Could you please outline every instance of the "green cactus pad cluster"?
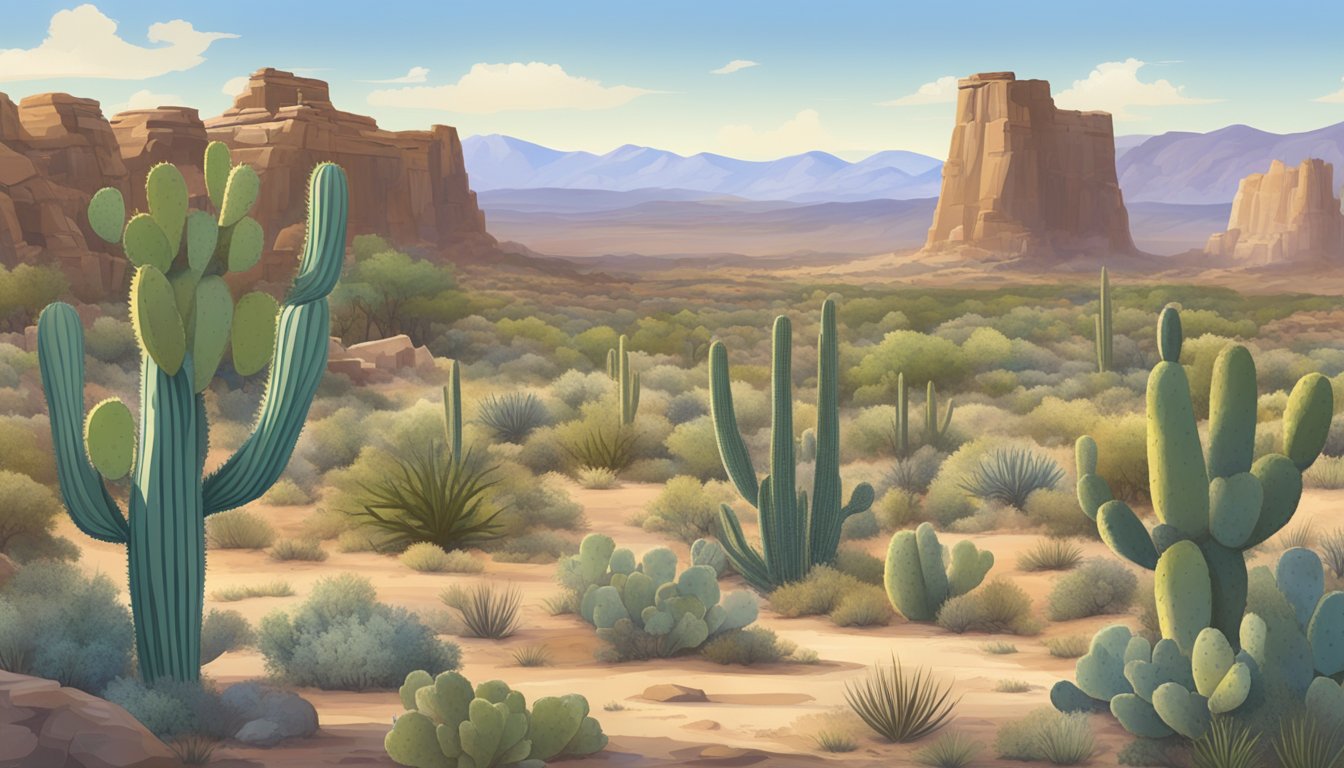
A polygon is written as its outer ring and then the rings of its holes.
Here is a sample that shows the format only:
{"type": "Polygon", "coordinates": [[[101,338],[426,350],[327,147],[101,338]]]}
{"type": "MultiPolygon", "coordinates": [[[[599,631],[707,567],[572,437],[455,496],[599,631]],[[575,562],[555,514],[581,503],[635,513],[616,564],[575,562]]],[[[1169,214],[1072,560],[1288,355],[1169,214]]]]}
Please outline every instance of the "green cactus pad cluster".
{"type": "Polygon", "coordinates": [[[744,500],[758,510],[761,523],[761,545],[759,550],[746,538],[736,514],[728,503],[720,506],[721,541],[736,570],[755,588],[763,592],[804,578],[812,567],[834,561],[843,524],[849,516],[868,510],[874,499],[873,487],[863,482],[855,488],[848,503],[843,503],[839,467],[839,360],[835,301],[828,299],[823,303],[818,348],[816,451],[813,496],[796,488],[796,451],[793,421],[791,325],[787,316],[776,317],[773,331],[772,404],[770,474],[759,480],[736,422],[726,348],[720,340],[711,345],[709,367],[712,417],[723,466],[744,500]]]}
{"type": "Polygon", "coordinates": [[[1162,360],[1152,369],[1147,388],[1147,453],[1151,495],[1158,524],[1150,530],[1126,504],[1113,498],[1107,482],[1097,474],[1097,444],[1088,436],[1077,440],[1078,500],[1083,512],[1095,520],[1100,536],[1116,554],[1157,573],[1158,606],[1164,636],[1176,639],[1188,654],[1201,629],[1210,625],[1235,638],[1245,609],[1247,589],[1245,552],[1278,532],[1292,517],[1301,495],[1303,473],[1321,452],[1334,408],[1329,381],[1315,373],[1302,378],[1293,389],[1284,417],[1284,454],[1268,454],[1254,461],[1257,408],[1256,370],[1248,349],[1231,344],[1218,355],[1213,368],[1210,398],[1209,443],[1206,455],[1197,424],[1187,375],[1179,360],[1182,338],[1179,310],[1169,305],[1159,315],[1158,342],[1162,360]]]}
{"type": "Polygon", "coordinates": [[[639,373],[631,371],[629,351],[627,349],[627,337],[623,334],[619,337],[617,348],[608,350],[607,361],[607,373],[617,384],[617,391],[620,407],[621,423],[627,425],[633,424],[638,408],[641,388],[639,373]]]}
{"type": "MultiPolygon", "coordinates": [[[[617,547],[610,537],[591,533],[581,542],[579,554],[560,562],[559,580],[579,597],[579,614],[597,629],[598,636],[614,644],[618,634],[637,632],[645,635],[643,644],[653,656],[663,657],[698,648],[716,634],[748,626],[758,617],[758,600],[747,592],[720,593],[717,570],[709,564],[695,564],[678,574],[677,555],[663,546],[648,551],[637,561],[632,551],[617,547]]],[[[703,556],[711,551],[705,544],[698,549],[703,556]]]]}
{"type": "Polygon", "coordinates": [[[720,543],[714,540],[701,538],[694,541],[691,546],[691,559],[692,565],[700,566],[701,565],[710,567],[720,576],[726,572],[728,563],[727,556],[720,543]]]}
{"type": "Polygon", "coordinates": [[[950,598],[969,592],[980,584],[994,563],[993,553],[979,550],[970,541],[962,541],[952,547],[949,564],[933,527],[928,523],[923,523],[914,531],[899,531],[891,538],[885,563],[884,583],[889,600],[899,613],[910,621],[933,621],[942,605],[950,598]]]}
{"type": "Polygon", "coordinates": [[[326,365],[330,329],[327,299],[343,262],[348,194],[344,173],[331,163],[318,164],[310,181],[308,239],[295,283],[281,308],[269,295],[248,295],[236,306],[224,278],[232,248],[249,239],[244,261],[254,261],[264,240],[254,222],[238,227],[257,195],[258,178],[250,168],[232,165],[227,146],[214,141],[206,150],[206,185],[212,202],[230,207],[228,217],[192,210],[186,182],[175,166],[159,164],[145,178],[149,212],[136,212],[128,221],[121,192],[107,187],[91,197],[88,213],[91,228],[107,242],[121,242],[128,260],[136,267],[129,293],[131,323],[142,353],[139,435],[126,406],[116,401],[100,403],[84,418],[84,342],[78,314],[68,304],[56,303],[43,310],[38,323],[38,359],[50,420],[61,496],[76,526],[95,539],[128,546],[129,584],[140,673],[146,682],[198,680],[205,569],[205,516],[245,504],[263,495],[285,469],[326,365]],[[245,375],[261,370],[274,357],[284,365],[272,366],[255,431],[215,473],[203,478],[208,429],[202,395],[231,348],[235,370],[245,375]],[[132,485],[126,514],[104,484],[130,475],[132,485]]]}
{"type": "Polygon", "coordinates": [[[90,410],[85,422],[85,445],[90,462],[101,475],[110,480],[120,480],[129,474],[134,464],[135,450],[134,420],[128,407],[120,399],[110,398],[99,403],[90,410]]]}
{"type": "Polygon", "coordinates": [[[538,699],[529,712],[524,696],[498,680],[485,682],[473,688],[469,680],[455,672],[445,672],[434,678],[424,671],[410,672],[399,692],[405,712],[394,720],[393,728],[384,739],[385,750],[394,763],[415,768],[492,768],[501,767],[540,768],[548,760],[593,754],[605,748],[608,740],[597,721],[589,716],[588,700],[576,694],[538,699]]]}

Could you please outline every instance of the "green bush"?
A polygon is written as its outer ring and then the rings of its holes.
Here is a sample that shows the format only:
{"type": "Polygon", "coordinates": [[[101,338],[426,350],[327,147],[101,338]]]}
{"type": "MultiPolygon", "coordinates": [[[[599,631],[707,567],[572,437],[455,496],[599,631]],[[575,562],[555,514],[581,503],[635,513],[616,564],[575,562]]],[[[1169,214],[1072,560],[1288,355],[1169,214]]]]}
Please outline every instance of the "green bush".
{"type": "Polygon", "coordinates": [[[865,583],[830,566],[815,566],[804,580],[783,585],[770,593],[768,600],[770,609],[787,618],[827,614],[839,605],[841,599],[847,594],[865,588],[865,583]]]}
{"type": "Polygon", "coordinates": [[[577,537],[548,530],[543,530],[512,537],[502,543],[490,553],[495,562],[511,562],[541,564],[552,563],[563,557],[577,553],[579,544],[577,537]]]}
{"type": "Polygon", "coordinates": [[[925,517],[943,527],[947,527],[957,520],[974,515],[978,502],[963,486],[963,480],[978,467],[981,460],[992,449],[988,439],[981,438],[964,445],[946,459],[930,486],[923,503],[925,517]]]}
{"type": "Polygon", "coordinates": [[[540,399],[533,393],[512,392],[501,396],[490,395],[480,405],[478,419],[493,435],[497,440],[508,443],[522,444],[531,433],[548,422],[549,415],[540,399]]]}
{"type": "Polygon", "coordinates": [[[206,541],[214,549],[266,549],[275,541],[275,531],[265,519],[245,509],[237,509],[214,514],[206,519],[206,541]]]}
{"type": "Polygon", "coordinates": [[[1025,512],[1029,520],[1045,527],[1051,536],[1065,538],[1075,537],[1097,540],[1099,536],[1095,523],[1081,511],[1075,490],[1043,490],[1032,493],[1027,501],[1025,512]]]}
{"type": "Polygon", "coordinates": [[[201,665],[207,664],[227,652],[250,646],[255,640],[255,635],[250,625],[238,611],[212,609],[203,619],[201,630],[201,665]]]}
{"type": "Polygon", "coordinates": [[[889,624],[894,614],[889,600],[882,589],[870,588],[857,591],[844,595],[828,616],[835,626],[845,627],[860,627],[883,626],[889,624]]]}
{"type": "Polygon", "coordinates": [[[881,495],[875,504],[873,510],[875,518],[883,531],[889,533],[912,526],[920,521],[922,509],[918,495],[896,487],[881,495]]]}
{"type": "Polygon", "coordinates": [[[838,550],[834,568],[843,574],[849,575],[863,582],[875,585],[883,585],[884,579],[885,561],[860,549],[847,547],[838,550]]]}
{"type": "Polygon", "coordinates": [[[1040,631],[1040,624],[1032,614],[1032,604],[1030,598],[1022,588],[1002,578],[997,578],[979,589],[950,599],[940,609],[936,620],[939,626],[958,634],[967,632],[1008,633],[1019,635],[1034,635],[1040,631]]]}
{"type": "Polygon", "coordinates": [[[1113,560],[1095,558],[1074,571],[1064,575],[1056,581],[1047,601],[1047,616],[1054,622],[1100,615],[1127,612],[1132,605],[1137,592],[1138,580],[1134,573],[1125,566],[1113,560]]]}
{"type": "Polygon", "coordinates": [[[988,501],[994,501],[1025,510],[1029,495],[1038,490],[1052,490],[1064,477],[1064,472],[1053,459],[1021,446],[1007,446],[993,451],[985,457],[962,479],[961,486],[967,493],[988,501]]]}
{"type": "Polygon", "coordinates": [[[922,446],[907,457],[898,459],[887,476],[887,481],[892,487],[904,490],[914,494],[921,494],[927,492],[947,456],[931,446],[922,446]]]}
{"type": "Polygon", "coordinates": [[[461,550],[446,552],[436,545],[428,543],[420,543],[409,546],[400,556],[401,563],[418,572],[444,573],[481,573],[484,569],[484,564],[469,553],[461,550]]]}
{"type": "Polygon", "coordinates": [[[350,407],[346,407],[338,410],[325,418],[308,422],[302,433],[297,451],[298,455],[308,460],[321,472],[350,465],[357,459],[361,450],[368,443],[367,412],[350,407]]]}
{"type": "Polygon", "coordinates": [[[1086,714],[1077,713],[1065,715],[1048,706],[1034,710],[1024,718],[1005,722],[999,728],[995,743],[995,750],[1000,759],[1050,762],[1056,765],[1075,765],[1086,761],[1096,750],[1086,714]]]}
{"type": "Polygon", "coordinates": [[[127,673],[130,665],[133,633],[130,614],[118,598],[117,589],[107,577],[100,575],[86,580],[73,565],[54,561],[37,561],[24,566],[0,589],[0,669],[57,680],[61,685],[77,688],[96,695],[113,679],[127,673]]]}
{"type": "Polygon", "coordinates": [[[591,490],[607,490],[619,487],[620,482],[615,471],[607,468],[593,467],[579,467],[576,471],[576,479],[581,487],[591,490]]]}
{"type": "Polygon", "coordinates": [[[1129,413],[1103,419],[1097,422],[1091,434],[1098,446],[1098,474],[1106,480],[1116,497],[1132,504],[1146,503],[1148,497],[1149,479],[1147,455],[1146,419],[1143,413],[1129,413]]]}
{"type": "Polygon", "coordinates": [[[741,629],[731,630],[711,639],[701,649],[701,653],[705,659],[723,665],[740,665],[747,666],[780,662],[790,656],[793,651],[792,645],[779,639],[774,631],[763,627],[749,627],[741,629]]]}
{"type": "MultiPolygon", "coordinates": [[[[68,543],[52,535],[57,518],[64,509],[51,490],[26,475],[6,470],[0,470],[0,497],[3,501],[3,510],[0,514],[0,552],[22,562],[44,557],[65,556],[69,548],[68,543]]],[[[78,551],[72,553],[77,557],[78,551]]]]}
{"type": "Polygon", "coordinates": [[[149,687],[136,678],[124,677],[112,681],[101,695],[106,700],[124,709],[158,738],[166,741],[185,736],[205,736],[217,739],[231,738],[244,723],[240,721],[239,713],[225,704],[216,688],[207,680],[196,683],[162,680],[149,687]]]}
{"type": "Polygon", "coordinates": [[[722,483],[703,484],[694,477],[682,475],[673,478],[665,484],[661,493],[648,504],[639,524],[647,531],[665,533],[688,545],[698,539],[716,536],[719,529],[719,504],[729,501],[734,497],[731,491],[722,483]]]}
{"type": "Polygon", "coordinates": [[[95,319],[85,333],[85,347],[89,355],[103,362],[115,363],[131,359],[138,346],[134,331],[130,323],[107,316],[102,316],[95,319]]]}
{"type": "Polygon", "coordinates": [[[278,506],[298,506],[311,503],[312,499],[307,492],[293,481],[286,478],[281,478],[261,497],[260,502],[267,505],[278,506]]]}
{"type": "Polygon", "coordinates": [[[258,644],[269,671],[292,685],[317,687],[326,690],[396,689],[410,672],[419,669],[441,672],[459,667],[459,648],[439,640],[415,615],[402,608],[378,603],[372,582],[350,573],[318,581],[307,600],[291,615],[279,611],[263,618],[258,631],[258,644]]]}
{"type": "Polygon", "coordinates": [[[719,456],[712,418],[707,415],[702,415],[677,425],[666,438],[665,442],[668,452],[676,461],[681,471],[702,480],[723,479],[725,475],[722,462],[719,456]]]}
{"type": "Polygon", "coordinates": [[[321,562],[326,560],[328,556],[317,540],[309,539],[282,539],[275,542],[269,551],[271,559],[282,562],[294,561],[315,562],[321,562]]]}
{"type": "Polygon", "coordinates": [[[842,540],[849,541],[870,539],[876,537],[882,532],[876,516],[872,510],[868,509],[858,514],[847,517],[842,526],[841,534],[842,540]]]}

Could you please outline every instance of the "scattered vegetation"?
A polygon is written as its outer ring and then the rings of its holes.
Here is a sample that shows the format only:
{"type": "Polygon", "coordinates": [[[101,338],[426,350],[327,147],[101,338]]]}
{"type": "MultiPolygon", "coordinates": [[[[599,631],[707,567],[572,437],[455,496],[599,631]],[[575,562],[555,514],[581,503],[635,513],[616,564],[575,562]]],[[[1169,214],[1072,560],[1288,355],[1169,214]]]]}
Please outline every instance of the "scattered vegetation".
{"type": "Polygon", "coordinates": [[[1087,653],[1090,642],[1088,638],[1078,635],[1062,636],[1044,640],[1044,644],[1051,656],[1058,658],[1072,659],[1081,657],[1087,653]]]}
{"type": "Polygon", "coordinates": [[[1044,571],[1066,571],[1076,567],[1083,561],[1083,550],[1081,546],[1067,539],[1048,538],[1039,540],[1018,559],[1018,568],[1023,571],[1031,572],[1044,571]]]}
{"type": "Polygon", "coordinates": [[[581,487],[592,490],[607,490],[619,487],[620,483],[616,472],[608,468],[600,467],[582,466],[576,472],[576,479],[581,487]]]}
{"type": "Polygon", "coordinates": [[[858,747],[858,742],[851,734],[842,730],[822,729],[813,737],[818,747],[822,751],[830,753],[847,753],[855,751],[858,747]]]}
{"type": "Polygon", "coordinates": [[[999,728],[995,743],[995,750],[999,758],[1028,761],[1045,761],[1057,765],[1076,765],[1086,762],[1095,752],[1095,742],[1085,714],[1062,714],[1051,708],[1039,708],[1023,718],[1005,722],[999,728]]]}
{"type": "Polygon", "coordinates": [[[497,640],[510,636],[517,630],[522,597],[521,591],[512,586],[501,587],[491,584],[479,584],[472,588],[450,587],[441,594],[441,601],[449,607],[459,611],[466,626],[467,634],[472,637],[497,640]]]}
{"type": "Polygon", "coordinates": [[[797,648],[791,644],[778,638],[774,631],[763,627],[747,627],[747,628],[726,632],[708,641],[701,649],[701,655],[708,660],[719,664],[747,666],[762,664],[778,663],[790,657],[797,648]]]}
{"type": "Polygon", "coordinates": [[[538,667],[549,666],[551,662],[551,654],[549,648],[544,645],[529,645],[513,651],[512,655],[516,664],[521,667],[538,667]]]}
{"type": "Polygon", "coordinates": [[[1001,641],[992,641],[983,644],[980,649],[989,655],[1007,655],[1014,654],[1019,652],[1017,646],[1011,642],[1001,641]]]}
{"type": "Polygon", "coordinates": [[[479,573],[484,571],[484,563],[466,551],[460,550],[446,552],[436,544],[425,542],[410,545],[400,556],[400,561],[409,568],[420,572],[435,573],[479,573]]]}
{"type": "Polygon", "coordinates": [[[1032,614],[1032,606],[1030,598],[1022,588],[1004,579],[996,579],[981,589],[953,598],[944,604],[937,617],[938,626],[958,634],[967,632],[1008,633],[1019,635],[1034,635],[1040,631],[1040,623],[1032,614]]]}
{"type": "Polygon", "coordinates": [[[259,515],[245,509],[237,509],[214,514],[206,518],[206,532],[207,542],[211,547],[219,549],[246,549],[256,550],[269,548],[275,540],[275,532],[271,525],[259,515]]]}
{"type": "Polygon", "coordinates": [[[323,562],[329,557],[319,541],[312,539],[281,539],[276,541],[269,551],[271,559],[283,562],[292,561],[315,562],[323,562]]]}
{"type": "Polygon", "coordinates": [[[1124,565],[1110,559],[1095,559],[1056,581],[1047,600],[1047,616],[1053,621],[1062,621],[1093,616],[1126,612],[1132,605],[1137,592],[1138,580],[1136,575],[1124,565]]]}
{"type": "Polygon", "coordinates": [[[295,593],[287,581],[275,581],[235,585],[214,591],[211,595],[211,599],[220,602],[234,602],[246,599],[262,597],[286,597],[291,596],[295,593]]]}
{"type": "Polygon", "coordinates": [[[956,732],[940,734],[931,744],[915,752],[914,759],[918,764],[932,768],[965,768],[971,765],[981,750],[981,745],[963,734],[956,732]]]}

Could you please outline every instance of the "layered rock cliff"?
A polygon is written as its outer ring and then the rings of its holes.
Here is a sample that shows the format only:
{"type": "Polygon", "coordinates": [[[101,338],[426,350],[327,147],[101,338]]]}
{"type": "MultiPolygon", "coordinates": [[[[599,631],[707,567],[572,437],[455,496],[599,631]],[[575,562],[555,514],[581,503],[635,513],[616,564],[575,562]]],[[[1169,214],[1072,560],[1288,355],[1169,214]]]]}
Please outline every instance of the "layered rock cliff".
{"type": "Polygon", "coordinates": [[[1212,256],[1249,265],[1344,261],[1344,215],[1341,211],[1341,199],[1335,195],[1332,164],[1313,157],[1292,168],[1277,160],[1272,162],[1267,173],[1253,174],[1242,179],[1234,200],[1227,231],[1210,236],[1204,252],[1212,256]]]}
{"type": "Polygon", "coordinates": [[[980,73],[959,81],[956,120],[940,193],[925,252],[960,251],[997,258],[1021,257],[1055,259],[1135,253],[1127,213],[1116,177],[1113,125],[1110,114],[1056,109],[1047,80],[1017,80],[1012,72],[980,73]]]}
{"type": "Polygon", "coordinates": [[[497,252],[468,181],[456,128],[437,125],[426,131],[385,131],[371,118],[340,111],[331,104],[326,83],[268,68],[254,73],[244,91],[225,114],[203,122],[195,109],[171,106],[125,112],[106,120],[97,102],[64,94],[40,94],[17,103],[0,93],[0,265],[55,263],[66,273],[77,296],[90,301],[116,297],[127,280],[126,263],[118,248],[105,245],[90,231],[84,211],[91,193],[106,185],[120,188],[131,206],[144,209],[144,177],[157,162],[174,162],[182,169],[192,195],[204,198],[201,157],[208,140],[222,140],[232,148],[235,160],[253,164],[262,178],[262,195],[254,212],[270,239],[262,263],[245,277],[250,281],[287,282],[303,243],[307,176],[314,164],[329,160],[344,166],[352,186],[348,235],[381,234],[400,246],[417,246],[444,260],[481,260],[497,252]]]}

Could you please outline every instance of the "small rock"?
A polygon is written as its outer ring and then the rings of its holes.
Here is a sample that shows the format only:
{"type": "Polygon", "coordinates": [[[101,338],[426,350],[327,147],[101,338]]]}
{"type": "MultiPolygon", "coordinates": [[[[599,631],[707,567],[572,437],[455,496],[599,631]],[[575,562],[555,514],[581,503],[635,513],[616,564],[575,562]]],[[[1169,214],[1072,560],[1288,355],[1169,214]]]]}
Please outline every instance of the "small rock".
{"type": "Polygon", "coordinates": [[[250,721],[244,725],[235,733],[234,737],[237,741],[254,746],[269,747],[277,744],[284,740],[279,724],[270,720],[259,719],[250,721]]]}
{"type": "Polygon", "coordinates": [[[221,701],[245,723],[235,734],[236,740],[259,746],[272,746],[286,739],[308,737],[318,731],[319,723],[316,711],[312,704],[292,692],[272,689],[255,682],[244,682],[226,688],[221,694],[221,701]]]}
{"type": "Polygon", "coordinates": [[[675,684],[660,684],[649,687],[645,690],[642,697],[647,700],[658,702],[671,703],[696,702],[708,702],[709,700],[703,690],[675,684]]]}
{"type": "Polygon", "coordinates": [[[738,748],[721,745],[711,745],[703,748],[699,754],[701,765],[729,766],[741,766],[752,765],[767,760],[770,755],[759,750],[738,748]]]}

